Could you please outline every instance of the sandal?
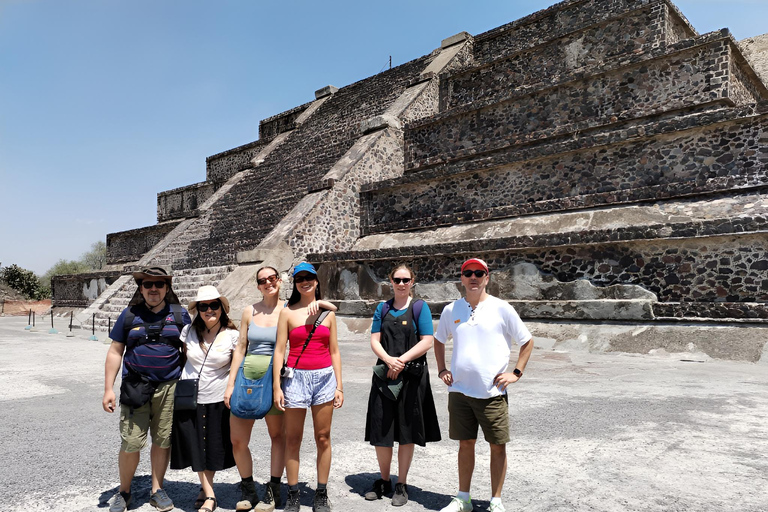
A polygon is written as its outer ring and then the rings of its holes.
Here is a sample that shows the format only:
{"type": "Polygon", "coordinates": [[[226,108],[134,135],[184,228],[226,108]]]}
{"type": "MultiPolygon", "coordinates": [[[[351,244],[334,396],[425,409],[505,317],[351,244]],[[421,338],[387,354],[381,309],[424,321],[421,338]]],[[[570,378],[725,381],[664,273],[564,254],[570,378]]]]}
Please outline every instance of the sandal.
{"type": "Polygon", "coordinates": [[[201,508],[206,500],[206,499],[203,488],[201,487],[197,498],[195,501],[193,506],[196,510],[201,508]]]}
{"type": "Polygon", "coordinates": [[[204,507],[200,507],[198,512],[202,511],[205,512],[215,512],[213,511],[217,509],[217,499],[214,497],[207,497],[203,500],[203,504],[204,503],[209,500],[213,500],[213,506],[212,508],[204,507]]]}

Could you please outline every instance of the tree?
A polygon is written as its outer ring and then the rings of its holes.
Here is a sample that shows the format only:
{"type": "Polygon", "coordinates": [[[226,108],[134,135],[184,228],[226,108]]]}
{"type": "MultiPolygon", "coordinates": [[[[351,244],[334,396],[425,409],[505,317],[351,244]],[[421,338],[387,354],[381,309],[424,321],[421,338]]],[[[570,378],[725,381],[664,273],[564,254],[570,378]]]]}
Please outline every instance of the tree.
{"type": "Polygon", "coordinates": [[[41,284],[38,277],[34,272],[22,268],[15,264],[8,267],[0,268],[0,277],[7,285],[31,299],[38,300],[46,299],[51,297],[51,289],[41,284]]]}
{"type": "Polygon", "coordinates": [[[102,241],[97,241],[91,245],[91,250],[82,255],[79,261],[88,267],[89,270],[100,270],[106,265],[106,244],[102,241]]]}

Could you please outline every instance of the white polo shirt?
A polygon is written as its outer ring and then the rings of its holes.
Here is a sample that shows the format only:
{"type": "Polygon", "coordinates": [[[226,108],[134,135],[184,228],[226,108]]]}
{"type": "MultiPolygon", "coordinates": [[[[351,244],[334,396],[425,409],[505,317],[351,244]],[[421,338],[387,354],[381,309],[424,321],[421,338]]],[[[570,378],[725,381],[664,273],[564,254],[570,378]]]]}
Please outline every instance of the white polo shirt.
{"type": "Polygon", "coordinates": [[[471,306],[464,298],[455,301],[444,308],[441,314],[435,338],[444,345],[450,336],[453,340],[453,352],[450,369],[453,377],[453,383],[448,392],[460,392],[467,396],[477,398],[490,398],[504,394],[493,385],[494,378],[507,370],[513,341],[520,346],[531,340],[532,336],[513,307],[505,301],[489,295],[485,300],[481,301],[473,314],[471,306]]]}

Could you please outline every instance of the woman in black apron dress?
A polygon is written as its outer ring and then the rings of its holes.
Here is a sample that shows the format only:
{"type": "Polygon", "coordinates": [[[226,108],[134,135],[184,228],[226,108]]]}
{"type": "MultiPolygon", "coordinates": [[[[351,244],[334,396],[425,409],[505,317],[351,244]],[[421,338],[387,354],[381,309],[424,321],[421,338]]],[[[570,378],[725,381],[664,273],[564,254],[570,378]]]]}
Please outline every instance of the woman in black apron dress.
{"type": "Polygon", "coordinates": [[[407,476],[416,444],[423,447],[428,442],[440,441],[441,436],[429,380],[426,354],[433,344],[433,329],[430,309],[424,301],[411,299],[411,291],[416,276],[409,267],[402,265],[395,268],[390,274],[390,281],[395,297],[377,307],[372,327],[371,346],[378,359],[375,366],[367,413],[365,439],[375,446],[381,477],[374,482],[372,489],[365,494],[366,500],[376,500],[392,492],[390,469],[394,443],[398,442],[398,479],[392,499],[393,506],[403,506],[407,501],[407,476]]]}

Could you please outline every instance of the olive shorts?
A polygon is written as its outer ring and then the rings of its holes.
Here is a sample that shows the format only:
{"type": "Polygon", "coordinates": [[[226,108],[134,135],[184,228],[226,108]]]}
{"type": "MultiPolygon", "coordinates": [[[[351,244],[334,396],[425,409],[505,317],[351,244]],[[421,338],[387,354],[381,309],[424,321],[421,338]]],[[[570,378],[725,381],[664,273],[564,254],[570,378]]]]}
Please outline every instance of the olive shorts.
{"type": "Polygon", "coordinates": [[[132,412],[130,407],[121,404],[120,414],[121,451],[130,453],[141,451],[146,445],[148,432],[151,431],[152,443],[161,448],[170,448],[174,403],[174,393],[177,380],[159,383],[149,402],[138,408],[134,408],[132,412]]]}
{"type": "Polygon", "coordinates": [[[478,425],[482,428],[485,439],[488,443],[502,445],[510,441],[509,430],[508,399],[507,394],[486,399],[472,398],[458,392],[450,392],[448,404],[449,416],[449,437],[454,440],[477,440],[478,425]]]}

